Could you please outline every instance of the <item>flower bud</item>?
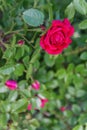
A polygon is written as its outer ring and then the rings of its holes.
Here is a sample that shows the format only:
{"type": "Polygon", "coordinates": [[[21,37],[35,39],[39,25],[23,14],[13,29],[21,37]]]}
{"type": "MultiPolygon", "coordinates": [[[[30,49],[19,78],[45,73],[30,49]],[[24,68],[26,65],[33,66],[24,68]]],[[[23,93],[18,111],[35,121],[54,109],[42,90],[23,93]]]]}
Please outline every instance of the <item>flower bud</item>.
{"type": "Polygon", "coordinates": [[[43,31],[47,28],[43,25],[40,26],[41,30],[43,30],[43,31]]]}
{"type": "Polygon", "coordinates": [[[66,107],[62,106],[60,109],[61,112],[64,112],[66,109],[66,107]]]}
{"type": "Polygon", "coordinates": [[[41,99],[41,108],[43,108],[48,101],[48,99],[41,99]]]}
{"type": "Polygon", "coordinates": [[[31,85],[33,89],[38,90],[40,89],[40,84],[37,80],[31,85]]]}
{"type": "Polygon", "coordinates": [[[7,80],[5,83],[6,87],[7,87],[11,90],[13,90],[17,89],[18,86],[16,81],[14,80],[7,80]]]}
{"type": "Polygon", "coordinates": [[[22,45],[26,42],[24,40],[20,40],[17,42],[19,45],[22,45]]]}
{"type": "Polygon", "coordinates": [[[29,110],[29,112],[32,108],[32,104],[28,104],[27,110],[29,110]]]}

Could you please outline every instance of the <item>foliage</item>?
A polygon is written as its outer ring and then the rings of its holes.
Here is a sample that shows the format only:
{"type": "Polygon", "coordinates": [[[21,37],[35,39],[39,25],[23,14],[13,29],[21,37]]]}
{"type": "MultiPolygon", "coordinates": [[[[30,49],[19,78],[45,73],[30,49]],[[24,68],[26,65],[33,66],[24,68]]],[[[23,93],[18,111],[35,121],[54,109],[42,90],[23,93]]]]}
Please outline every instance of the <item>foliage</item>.
{"type": "Polygon", "coordinates": [[[86,36],[87,30],[87,1],[85,0],[24,0],[0,0],[0,130],[50,130],[87,130],[87,34],[86,36]],[[40,36],[46,31],[41,29],[41,25],[45,26],[47,30],[48,29],[53,19],[63,19],[67,17],[75,28],[75,32],[73,38],[73,42],[68,48],[63,51],[63,53],[55,56],[49,55],[41,49],[39,44],[40,36]],[[45,107],[38,110],[34,110],[28,111],[26,106],[31,102],[33,105],[33,109],[37,105],[37,107],[39,102],[37,98],[33,96],[38,94],[42,95],[48,99],[48,102],[45,107]],[[13,91],[6,88],[5,83],[7,79],[13,79],[17,81],[18,85],[18,89],[13,91]],[[31,90],[30,86],[32,83],[33,79],[39,81],[41,85],[39,91],[31,90]],[[26,42],[22,45],[16,43],[21,39],[26,42]],[[62,112],[60,109],[62,106],[66,106],[66,110],[62,112]]]}

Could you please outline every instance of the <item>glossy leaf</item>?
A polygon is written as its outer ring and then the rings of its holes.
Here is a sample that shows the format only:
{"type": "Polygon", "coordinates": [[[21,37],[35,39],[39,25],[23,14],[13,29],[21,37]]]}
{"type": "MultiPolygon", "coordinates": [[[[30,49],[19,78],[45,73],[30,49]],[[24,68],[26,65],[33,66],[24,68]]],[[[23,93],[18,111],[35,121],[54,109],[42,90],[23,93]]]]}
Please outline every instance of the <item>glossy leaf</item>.
{"type": "Polygon", "coordinates": [[[80,59],[85,60],[87,60],[87,52],[83,52],[80,56],[80,59]]]}
{"type": "Polygon", "coordinates": [[[5,85],[4,86],[1,82],[0,87],[0,93],[4,93],[8,92],[8,90],[5,85]]]}
{"type": "Polygon", "coordinates": [[[11,74],[15,69],[13,65],[7,65],[0,68],[0,74],[7,75],[11,74]]]}
{"type": "Polygon", "coordinates": [[[85,0],[73,0],[74,6],[75,8],[80,14],[85,15],[86,15],[87,11],[87,4],[85,0]]]}
{"type": "Polygon", "coordinates": [[[83,20],[79,25],[79,28],[82,29],[87,29],[87,20],[83,20]]]}
{"type": "Polygon", "coordinates": [[[18,92],[16,91],[12,91],[9,93],[8,100],[9,102],[13,102],[17,99],[18,95],[18,92]]]}
{"type": "Polygon", "coordinates": [[[36,9],[30,8],[32,9],[29,9],[24,12],[23,13],[23,18],[26,23],[31,26],[35,26],[36,27],[41,25],[42,23],[43,25],[44,17],[44,16],[42,12],[36,9]]]}
{"type": "Polygon", "coordinates": [[[12,113],[17,112],[18,113],[26,111],[28,103],[29,102],[25,99],[21,99],[17,101],[12,104],[12,113]]]}
{"type": "Polygon", "coordinates": [[[83,130],[83,127],[81,125],[79,125],[77,126],[72,130],[83,130]]]}
{"type": "Polygon", "coordinates": [[[75,13],[75,9],[73,3],[71,2],[67,7],[65,11],[65,13],[68,19],[72,20],[73,16],[74,18],[75,13]]]}

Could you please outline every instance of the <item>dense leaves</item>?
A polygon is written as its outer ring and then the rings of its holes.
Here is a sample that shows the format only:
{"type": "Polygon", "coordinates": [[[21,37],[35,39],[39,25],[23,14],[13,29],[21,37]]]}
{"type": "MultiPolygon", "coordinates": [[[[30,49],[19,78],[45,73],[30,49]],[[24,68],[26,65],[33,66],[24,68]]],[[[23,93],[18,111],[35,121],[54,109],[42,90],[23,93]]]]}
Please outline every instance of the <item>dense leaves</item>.
{"type": "Polygon", "coordinates": [[[87,22],[86,18],[87,12],[87,0],[53,0],[6,0],[0,0],[0,130],[62,130],[87,130],[87,22]],[[40,38],[49,28],[53,19],[58,19],[62,20],[67,17],[76,30],[72,39],[72,44],[67,48],[61,54],[54,56],[48,54],[41,49],[39,44],[40,38]],[[10,91],[4,83],[9,80],[14,80],[18,83],[17,89],[10,91]],[[37,91],[31,87],[32,83],[36,80],[40,82],[40,87],[37,91]],[[45,107],[41,108],[41,98],[45,98],[49,100],[45,105],[45,107]],[[25,42],[22,44],[18,44],[19,39],[25,42]],[[31,111],[28,110],[28,104],[31,104],[31,111]]]}

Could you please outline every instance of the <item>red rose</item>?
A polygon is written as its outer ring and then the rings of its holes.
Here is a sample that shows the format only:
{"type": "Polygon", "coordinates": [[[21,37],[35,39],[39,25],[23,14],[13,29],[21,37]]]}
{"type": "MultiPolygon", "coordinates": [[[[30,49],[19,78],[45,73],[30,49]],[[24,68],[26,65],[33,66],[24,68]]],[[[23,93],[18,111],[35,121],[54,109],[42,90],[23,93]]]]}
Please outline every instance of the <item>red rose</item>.
{"type": "Polygon", "coordinates": [[[55,55],[61,53],[64,49],[68,47],[71,42],[72,42],[71,37],[74,33],[74,28],[75,27],[71,26],[70,22],[67,18],[62,21],[58,20],[54,20],[52,21],[52,25],[46,33],[42,36],[41,37],[40,42],[40,46],[49,54],[55,55]]]}

